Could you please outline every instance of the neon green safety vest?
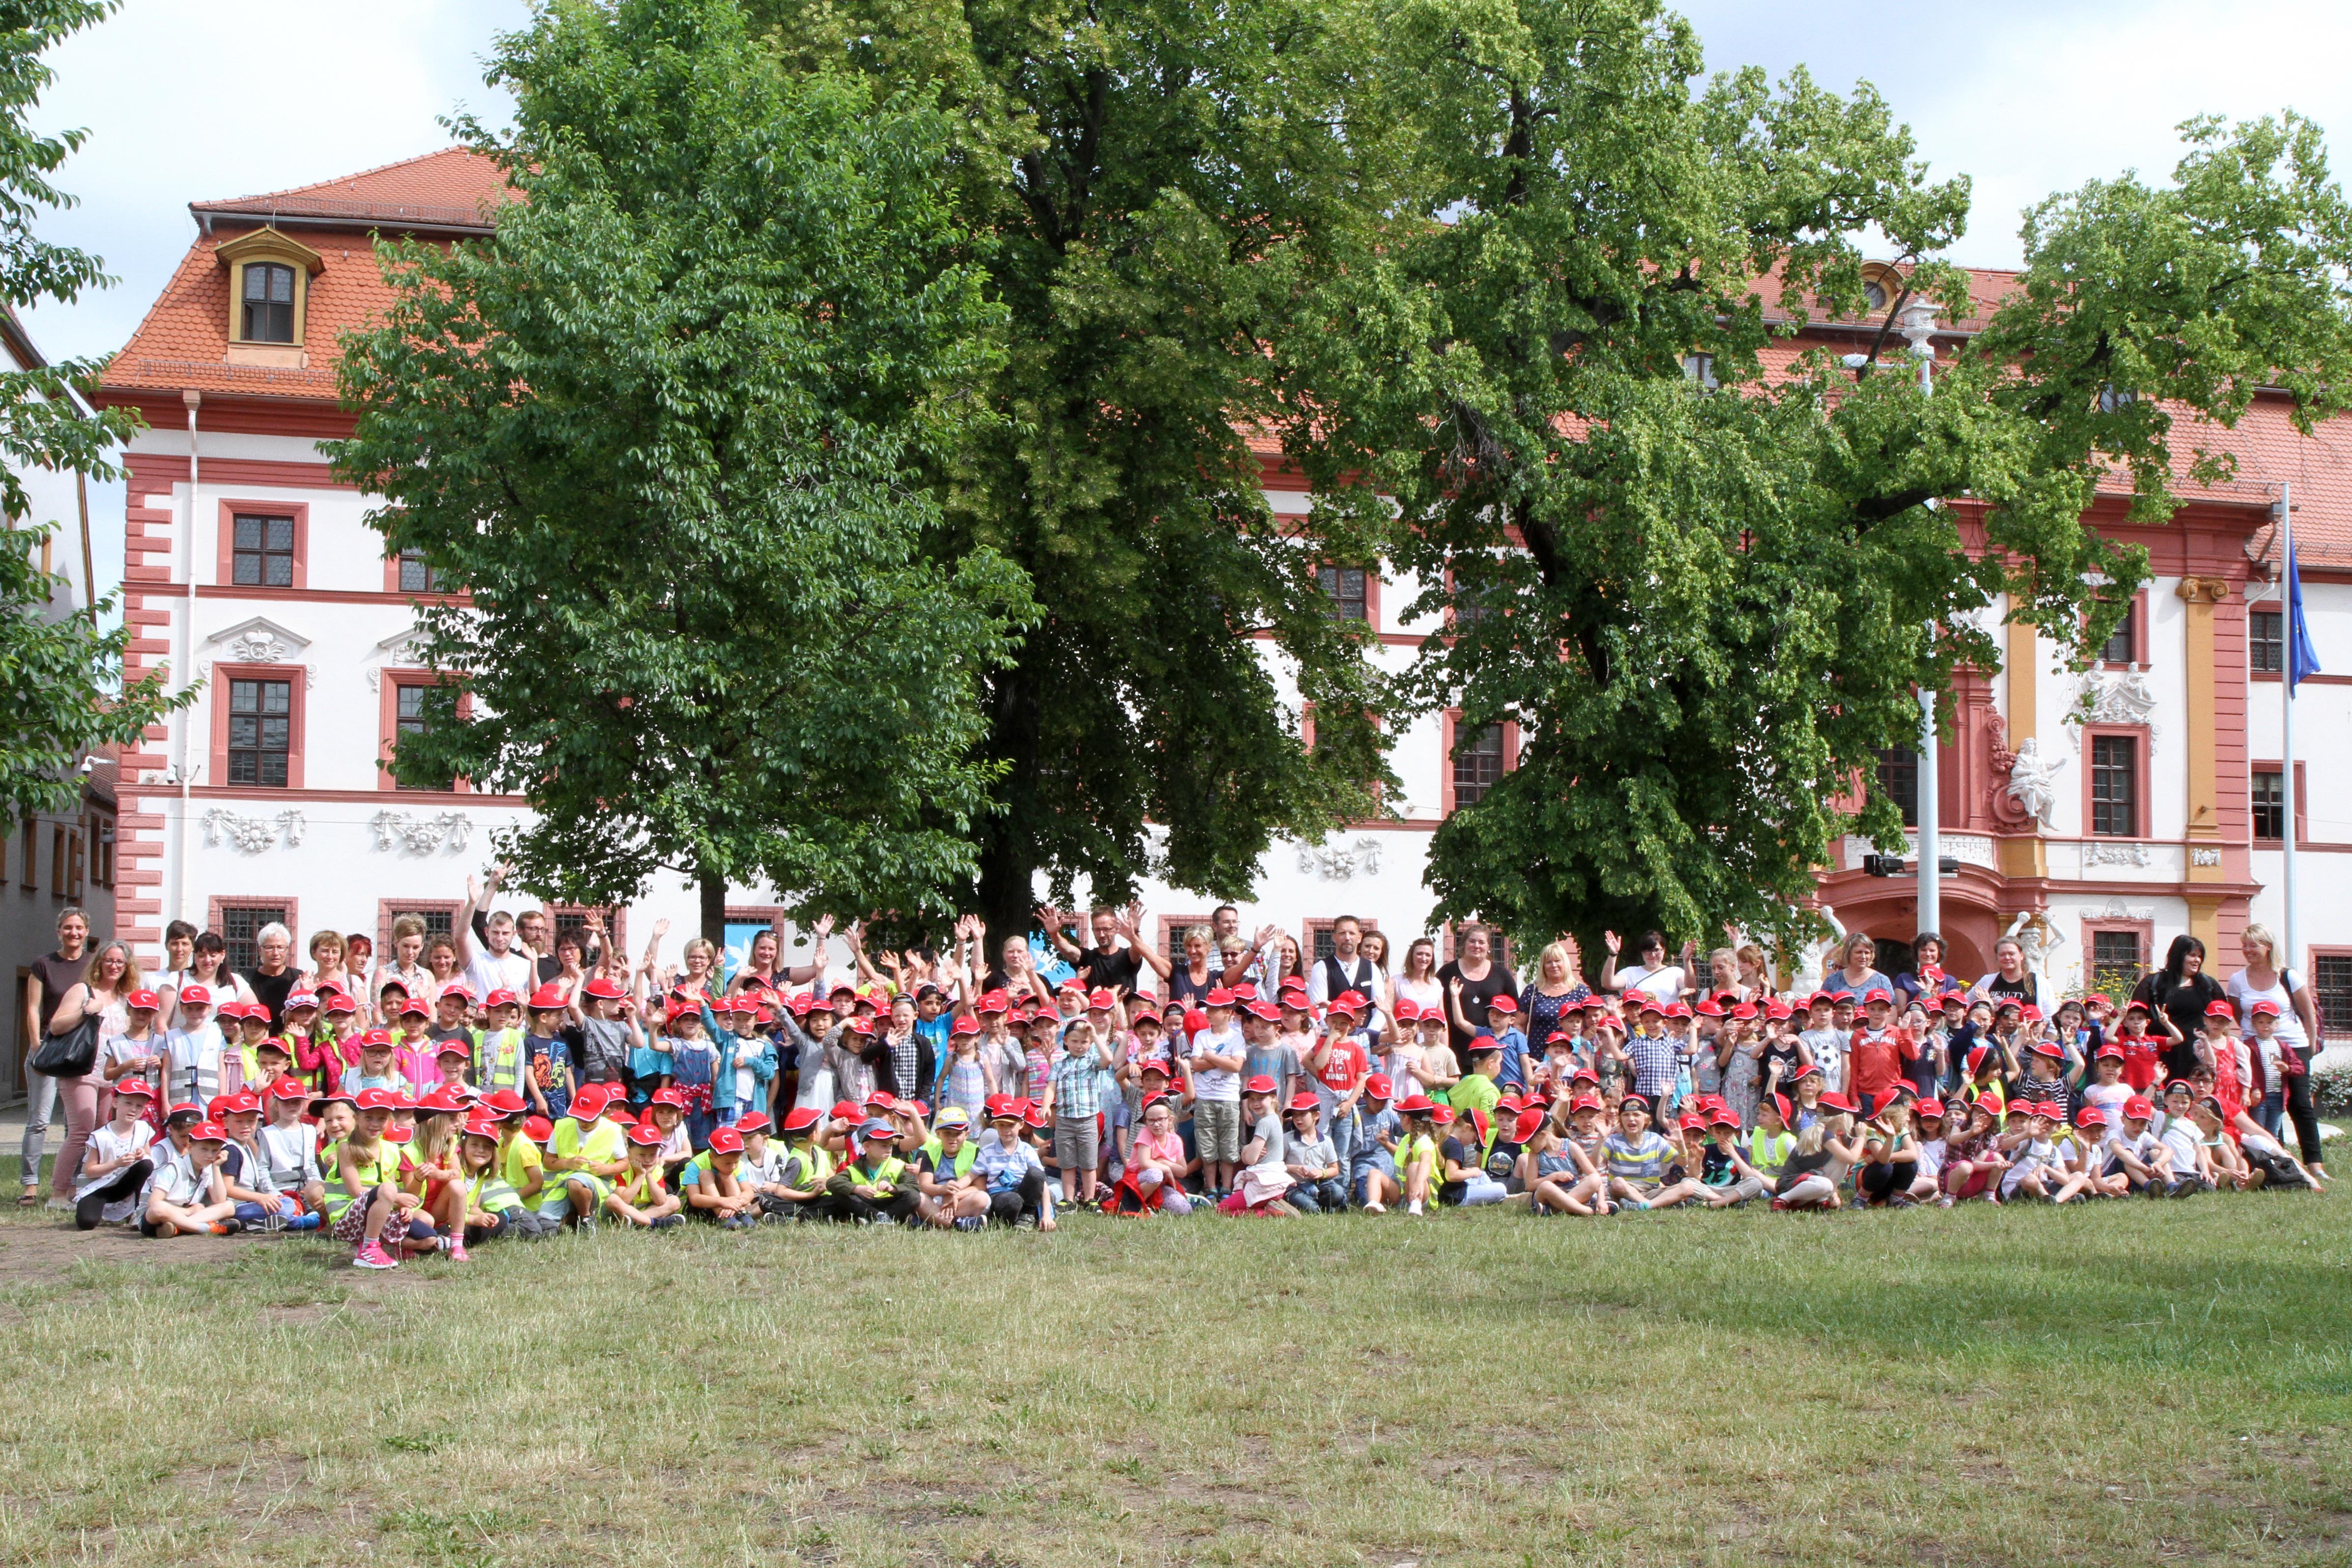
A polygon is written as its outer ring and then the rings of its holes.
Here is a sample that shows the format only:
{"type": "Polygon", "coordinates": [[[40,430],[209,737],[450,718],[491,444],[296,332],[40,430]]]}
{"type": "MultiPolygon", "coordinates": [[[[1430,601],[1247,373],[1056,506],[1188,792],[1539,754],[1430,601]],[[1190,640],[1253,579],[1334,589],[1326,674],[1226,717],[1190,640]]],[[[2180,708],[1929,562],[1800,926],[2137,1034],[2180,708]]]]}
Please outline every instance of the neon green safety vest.
{"type": "Polygon", "coordinates": [[[894,1155],[886,1158],[878,1169],[869,1172],[864,1166],[854,1165],[848,1170],[853,1181],[872,1186],[885,1194],[895,1194],[900,1177],[906,1170],[906,1163],[894,1155]]]}
{"type": "MultiPolygon", "coordinates": [[[[978,1150],[975,1142],[968,1136],[963,1141],[957,1153],[950,1163],[950,1174],[953,1180],[961,1180],[968,1173],[976,1158],[978,1150]]],[[[930,1158],[936,1169],[941,1158],[941,1141],[935,1136],[921,1146],[923,1152],[930,1158]]]]}

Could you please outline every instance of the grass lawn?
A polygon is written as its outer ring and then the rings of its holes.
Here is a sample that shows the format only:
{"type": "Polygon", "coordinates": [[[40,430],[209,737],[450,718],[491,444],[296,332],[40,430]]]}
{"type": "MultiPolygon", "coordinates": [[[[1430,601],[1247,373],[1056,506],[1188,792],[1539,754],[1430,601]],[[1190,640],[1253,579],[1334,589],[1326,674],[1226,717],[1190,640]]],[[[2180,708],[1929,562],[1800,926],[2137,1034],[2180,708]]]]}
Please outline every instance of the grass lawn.
{"type": "Polygon", "coordinates": [[[2352,1553],[2352,1258],[2345,1200],[2260,1194],[2124,1207],[1800,1216],[1665,1213],[1602,1222],[1535,1221],[1518,1213],[1259,1222],[1076,1218],[1056,1237],[824,1229],[628,1237],[483,1248],[473,1263],[355,1273],[341,1248],[303,1240],[152,1242],[0,1220],[0,1314],[14,1354],[0,1408],[16,1461],[0,1513],[0,1562],[320,1564],[1051,1564],[1887,1563],[2346,1563],[2352,1553]]]}

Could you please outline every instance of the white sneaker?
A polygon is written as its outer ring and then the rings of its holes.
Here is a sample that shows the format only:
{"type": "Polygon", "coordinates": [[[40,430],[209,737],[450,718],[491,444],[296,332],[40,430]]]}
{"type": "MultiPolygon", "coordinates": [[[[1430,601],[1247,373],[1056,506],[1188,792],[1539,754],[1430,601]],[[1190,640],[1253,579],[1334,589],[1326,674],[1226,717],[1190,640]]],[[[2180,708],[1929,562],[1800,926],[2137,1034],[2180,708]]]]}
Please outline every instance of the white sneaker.
{"type": "Polygon", "coordinates": [[[1378,1215],[1385,1213],[1384,1205],[1376,1201],[1368,1201],[1361,1205],[1361,1212],[1370,1215],[1378,1215]]]}
{"type": "Polygon", "coordinates": [[[1421,1201],[1415,1200],[1409,1203],[1408,1214],[1412,1216],[1419,1217],[1423,1215],[1423,1206],[1421,1201]]]}

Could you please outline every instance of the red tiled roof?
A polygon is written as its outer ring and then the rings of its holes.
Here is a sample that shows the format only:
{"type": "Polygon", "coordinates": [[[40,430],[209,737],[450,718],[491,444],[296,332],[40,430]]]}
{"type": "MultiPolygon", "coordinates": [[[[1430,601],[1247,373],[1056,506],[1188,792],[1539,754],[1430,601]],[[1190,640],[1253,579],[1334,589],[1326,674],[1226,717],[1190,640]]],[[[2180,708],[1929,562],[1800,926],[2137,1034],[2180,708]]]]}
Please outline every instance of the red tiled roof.
{"type": "Polygon", "coordinates": [[[283,227],[305,218],[337,224],[488,230],[496,206],[510,197],[497,164],[467,147],[452,147],[376,168],[300,187],[230,199],[191,203],[190,209],[202,221],[229,215],[275,220],[283,227]]]}
{"type": "Polygon", "coordinates": [[[467,148],[454,147],[326,182],[255,196],[190,204],[204,228],[169,282],[101,379],[101,393],[124,395],[186,390],[330,403],[336,399],[339,335],[375,320],[391,304],[367,232],[487,233],[497,205],[509,195],[495,163],[467,148]],[[305,311],[305,364],[287,366],[228,363],[229,275],[213,254],[222,244],[273,224],[322,256],[325,267],[310,279],[305,311]]]}

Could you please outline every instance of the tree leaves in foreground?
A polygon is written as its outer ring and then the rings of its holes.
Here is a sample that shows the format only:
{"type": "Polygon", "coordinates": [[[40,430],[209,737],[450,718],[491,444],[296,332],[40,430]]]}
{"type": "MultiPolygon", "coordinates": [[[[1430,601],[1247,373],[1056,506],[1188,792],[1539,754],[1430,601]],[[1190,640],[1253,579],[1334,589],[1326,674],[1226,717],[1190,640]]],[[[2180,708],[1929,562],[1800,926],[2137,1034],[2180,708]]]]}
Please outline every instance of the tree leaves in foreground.
{"type": "MultiPolygon", "coordinates": [[[[42,549],[59,520],[35,517],[20,470],[38,467],[106,480],[119,474],[108,455],[143,426],[135,410],[91,412],[75,402],[77,392],[96,383],[99,365],[74,359],[30,369],[0,369],[0,512],[7,522],[0,540],[0,814],[11,819],[78,809],[82,787],[73,770],[81,755],[102,747],[135,745],[148,725],[194,700],[193,690],[168,696],[160,670],[125,690],[121,679],[131,629],[98,630],[115,601],[108,595],[83,615],[59,616],[55,607],[70,583],[43,567],[42,549]]],[[[111,282],[96,255],[39,239],[34,226],[43,213],[73,204],[50,179],[86,137],[80,130],[43,137],[27,128],[26,118],[55,75],[40,58],[47,49],[112,12],[111,0],[0,0],[0,298],[11,310],[47,300],[67,302],[111,282]]]]}
{"type": "Polygon", "coordinates": [[[1862,235],[1874,229],[1947,321],[1970,314],[1966,275],[1935,258],[1963,232],[1966,182],[1933,183],[1874,92],[1825,93],[1800,71],[1775,89],[1751,69],[1691,87],[1702,59],[1688,25],[1643,0],[1508,0],[1498,5],[1400,0],[1381,32],[1405,62],[1394,107],[1425,174],[1417,208],[1324,288],[1324,330],[1286,341],[1319,398],[1289,443],[1328,491],[1355,474],[1399,501],[1390,557],[1424,586],[1414,611],[1453,619],[1424,648],[1404,693],[1421,712],[1458,706],[1463,734],[1508,721],[1520,728],[1517,770],[1436,832],[1429,877],[1445,912],[1481,911],[1526,938],[1652,924],[1701,936],[1726,922],[1789,932],[1836,837],[1852,827],[1893,843],[1900,819],[1874,784],[1857,825],[1840,802],[1884,746],[1912,743],[1918,685],[1942,686],[1957,664],[1997,668],[2000,602],[2076,654],[2103,641],[2147,566],[2083,523],[2096,482],[2116,458],[2132,465],[2146,508],[2161,511],[2179,416],[2231,422],[2259,382],[2280,381],[2307,416],[2342,406],[2347,348],[2345,211],[2307,126],[2203,127],[2173,189],[2098,184],[2033,215],[2025,277],[1976,353],[1941,363],[1926,396],[1893,333],[1902,293],[1866,318],[1896,363],[1861,379],[1827,356],[1799,358],[1768,312],[1864,319],[1862,235]],[[1690,378],[1688,355],[1706,355],[1718,393],[1690,378]]]}
{"type": "Polygon", "coordinates": [[[705,934],[717,936],[729,882],[772,884],[793,905],[918,910],[972,875],[971,837],[992,773],[978,759],[977,683],[1006,658],[1027,604],[1018,574],[985,548],[941,563],[919,552],[939,514],[913,466],[940,460],[967,433],[993,311],[940,191],[943,129],[937,113],[851,74],[784,75],[723,0],[555,4],[502,43],[490,76],[517,96],[511,135],[462,124],[467,142],[500,163],[520,197],[483,243],[400,248],[388,269],[398,297],[380,326],[346,341],[342,386],[361,415],[341,469],[387,501],[371,519],[395,549],[416,551],[470,601],[421,606],[425,662],[451,677],[393,765],[401,779],[525,795],[539,815],[500,844],[537,891],[583,902],[629,899],[665,868],[700,884],[705,934]]]}

